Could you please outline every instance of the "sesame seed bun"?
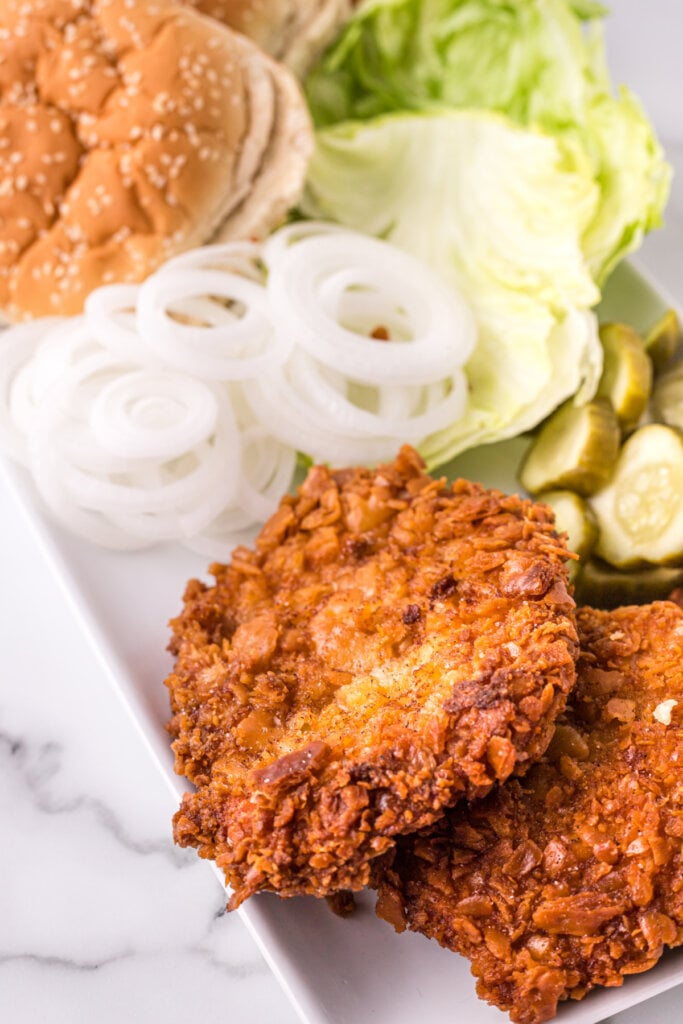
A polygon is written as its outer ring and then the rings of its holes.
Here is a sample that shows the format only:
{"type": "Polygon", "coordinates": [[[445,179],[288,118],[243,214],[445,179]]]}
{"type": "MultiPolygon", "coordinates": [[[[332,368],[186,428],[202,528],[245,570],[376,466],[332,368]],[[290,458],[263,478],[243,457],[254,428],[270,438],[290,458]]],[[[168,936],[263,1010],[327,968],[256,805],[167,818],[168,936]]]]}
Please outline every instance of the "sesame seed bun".
{"type": "Polygon", "coordinates": [[[187,0],[197,9],[251,38],[264,50],[284,63],[296,74],[301,76],[332,41],[340,27],[350,16],[354,0],[187,0]]]}
{"type": "Polygon", "coordinates": [[[79,312],[88,293],[103,282],[141,280],[172,254],[216,238],[250,237],[270,230],[299,196],[312,146],[312,132],[306,107],[295,79],[246,38],[192,10],[163,0],[5,0],[0,6],[0,313],[8,319],[79,312]]]}

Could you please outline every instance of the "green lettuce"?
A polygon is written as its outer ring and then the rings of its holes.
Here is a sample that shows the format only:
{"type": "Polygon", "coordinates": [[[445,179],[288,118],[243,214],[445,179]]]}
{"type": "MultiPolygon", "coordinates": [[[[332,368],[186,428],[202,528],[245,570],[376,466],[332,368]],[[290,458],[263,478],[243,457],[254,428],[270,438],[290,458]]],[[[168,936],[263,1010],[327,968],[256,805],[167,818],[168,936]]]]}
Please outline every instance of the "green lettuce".
{"type": "Polygon", "coordinates": [[[660,226],[670,187],[671,172],[651,125],[636,98],[623,88],[617,101],[606,95],[595,98],[587,110],[585,130],[576,133],[592,157],[595,178],[600,187],[600,201],[595,216],[586,231],[582,242],[587,261],[596,280],[602,284],[620,260],[638,248],[647,232],[660,226]]]}
{"type": "Polygon", "coordinates": [[[601,282],[620,259],[639,245],[645,232],[660,224],[671,175],[651,126],[635,98],[625,89],[613,97],[606,64],[600,21],[606,9],[588,0],[397,0],[366,0],[307,81],[307,94],[316,125],[321,128],[348,120],[365,120],[384,113],[452,108],[489,109],[506,115],[519,124],[539,128],[557,137],[572,139],[586,151],[601,193],[593,221],[587,228],[583,248],[595,279],[601,282]]]}
{"type": "Polygon", "coordinates": [[[579,120],[588,90],[601,87],[602,68],[583,31],[583,21],[598,17],[603,12],[595,5],[577,5],[560,0],[425,0],[365,0],[338,41],[307,80],[307,94],[316,125],[323,126],[350,119],[363,119],[398,110],[421,110],[434,105],[494,109],[524,124],[565,125],[579,120]]]}
{"type": "Polygon", "coordinates": [[[497,440],[533,426],[567,396],[590,397],[600,373],[600,349],[585,312],[599,300],[599,287],[620,259],[637,248],[646,232],[660,224],[671,175],[652,127],[636,99],[625,88],[613,96],[600,26],[605,8],[588,0],[365,0],[305,85],[318,132],[303,210],[388,238],[421,257],[460,287],[473,306],[481,327],[477,348],[468,367],[471,406],[464,420],[426,446],[432,463],[479,442],[497,440]]]}
{"type": "Polygon", "coordinates": [[[582,148],[513,124],[506,118],[488,112],[448,111],[442,113],[389,115],[364,122],[348,122],[320,133],[310,170],[305,209],[308,214],[334,220],[384,238],[422,258],[463,293],[473,308],[479,328],[477,347],[466,368],[471,396],[465,416],[446,431],[431,438],[421,450],[434,465],[473,445],[509,436],[531,427],[581,387],[592,395],[601,371],[601,352],[593,318],[584,312],[600,297],[580,247],[583,233],[592,220],[600,194],[582,148]]]}

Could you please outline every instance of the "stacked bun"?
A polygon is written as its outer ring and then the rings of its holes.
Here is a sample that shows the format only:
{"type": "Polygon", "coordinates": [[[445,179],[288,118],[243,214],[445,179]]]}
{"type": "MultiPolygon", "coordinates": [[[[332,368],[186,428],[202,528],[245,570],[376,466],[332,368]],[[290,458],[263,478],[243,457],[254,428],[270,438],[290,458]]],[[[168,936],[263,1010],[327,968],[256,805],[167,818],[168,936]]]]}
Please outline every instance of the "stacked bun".
{"type": "Polygon", "coordinates": [[[337,31],[350,15],[353,5],[351,0],[188,0],[199,10],[252,38],[263,49],[287,65],[298,75],[302,75],[335,37],[337,31]]]}
{"type": "Polygon", "coordinates": [[[0,8],[0,311],[7,319],[79,312],[89,291],[104,282],[141,280],[172,254],[207,241],[264,234],[281,219],[299,196],[313,142],[306,105],[294,77],[245,37],[187,7],[160,0],[4,0],[0,8]]]}

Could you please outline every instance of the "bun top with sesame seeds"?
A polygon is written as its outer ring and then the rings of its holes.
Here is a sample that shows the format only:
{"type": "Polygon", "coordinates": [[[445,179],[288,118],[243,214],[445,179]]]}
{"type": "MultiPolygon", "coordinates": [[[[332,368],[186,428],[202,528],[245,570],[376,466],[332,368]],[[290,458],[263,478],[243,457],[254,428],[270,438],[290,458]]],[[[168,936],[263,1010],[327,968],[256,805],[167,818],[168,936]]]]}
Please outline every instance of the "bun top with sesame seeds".
{"type": "Polygon", "coordinates": [[[297,74],[302,75],[333,40],[337,31],[350,15],[355,0],[187,0],[197,9],[252,38],[263,49],[287,65],[297,74]]]}
{"type": "Polygon", "coordinates": [[[164,0],[6,0],[0,5],[0,313],[9,319],[79,312],[88,293],[103,282],[141,280],[172,254],[215,238],[248,237],[270,230],[298,198],[312,145],[312,132],[305,104],[294,78],[244,37],[188,8],[164,0]]]}

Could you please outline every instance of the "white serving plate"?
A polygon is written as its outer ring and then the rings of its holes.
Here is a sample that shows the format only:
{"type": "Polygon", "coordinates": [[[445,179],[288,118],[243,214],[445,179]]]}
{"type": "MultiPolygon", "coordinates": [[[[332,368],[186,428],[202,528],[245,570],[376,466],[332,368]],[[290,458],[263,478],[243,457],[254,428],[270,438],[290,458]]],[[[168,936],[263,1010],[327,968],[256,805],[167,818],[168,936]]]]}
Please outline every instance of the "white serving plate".
{"type": "MultiPolygon", "coordinates": [[[[325,902],[306,897],[285,901],[265,894],[251,899],[239,911],[300,1017],[307,1024],[369,1024],[373,1023],[412,1024],[423,1019],[431,1024],[503,1024],[507,1017],[477,999],[468,962],[416,934],[397,935],[374,915],[372,894],[361,896],[357,913],[348,921],[333,916],[325,902]]],[[[185,786],[173,773],[173,762],[164,725],[169,711],[163,680],[172,666],[165,649],[168,638],[167,620],[178,611],[186,580],[205,573],[206,560],[173,545],[131,554],[106,552],[70,537],[48,520],[25,471],[5,463],[0,474],[21,506],[73,612],[134,725],[166,781],[169,793],[169,819],[185,786]]],[[[565,1024],[595,1024],[683,981],[683,950],[666,955],[654,970],[628,979],[622,988],[594,991],[584,1002],[564,1004],[558,1018],[565,1024]]],[[[601,312],[604,319],[620,318],[644,329],[672,304],[632,266],[623,265],[609,282],[601,312]]],[[[514,491],[514,468],[525,442],[518,439],[462,456],[448,470],[493,485],[514,491]]]]}

